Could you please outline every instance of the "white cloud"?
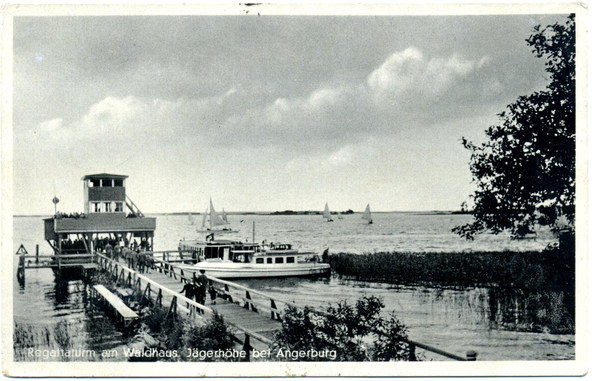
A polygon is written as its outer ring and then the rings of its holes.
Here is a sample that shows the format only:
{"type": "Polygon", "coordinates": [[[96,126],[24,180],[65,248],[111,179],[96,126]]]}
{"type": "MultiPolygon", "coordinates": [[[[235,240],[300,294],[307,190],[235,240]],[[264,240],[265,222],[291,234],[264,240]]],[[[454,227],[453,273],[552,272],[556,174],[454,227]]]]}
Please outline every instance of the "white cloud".
{"type": "Polygon", "coordinates": [[[367,82],[374,96],[378,100],[391,98],[415,96],[435,97],[449,90],[459,79],[467,76],[486,64],[487,58],[483,57],[477,61],[465,59],[456,54],[446,57],[435,57],[427,60],[421,51],[414,47],[410,47],[401,52],[397,52],[387,58],[383,64],[369,75],[367,82]]]}
{"type": "Polygon", "coordinates": [[[308,166],[333,167],[350,163],[353,156],[351,149],[338,149],[366,137],[397,133],[399,125],[413,124],[417,121],[424,126],[423,108],[429,108],[432,119],[446,109],[454,109],[452,105],[459,96],[460,87],[435,108],[431,108],[431,101],[458,84],[458,80],[466,77],[486,64],[487,59],[467,60],[455,54],[445,58],[426,58],[420,50],[413,47],[393,54],[361,82],[352,85],[342,83],[337,86],[330,85],[317,88],[303,96],[271,98],[271,102],[243,103],[245,107],[238,106],[248,94],[244,90],[234,86],[220,93],[201,98],[182,98],[175,100],[156,98],[147,100],[132,96],[122,98],[109,96],[91,106],[88,112],[78,120],[67,124],[61,119],[48,120],[40,126],[44,132],[52,132],[51,138],[60,141],[79,144],[83,142],[101,144],[123,150],[130,144],[145,146],[150,142],[160,142],[165,145],[174,144],[183,138],[208,146],[281,146],[286,150],[313,154],[320,150],[334,150],[330,155],[321,155],[317,161],[308,166]],[[381,113],[381,106],[390,105],[385,113],[381,113]]]}
{"type": "Polygon", "coordinates": [[[50,132],[59,130],[62,126],[63,122],[63,118],[57,118],[50,120],[40,123],[40,130],[44,132],[50,132]]]}
{"type": "Polygon", "coordinates": [[[333,167],[337,167],[346,165],[351,164],[352,160],[354,156],[353,151],[350,147],[346,146],[337,151],[330,154],[324,162],[323,161],[324,166],[329,168],[333,167]]]}
{"type": "Polygon", "coordinates": [[[308,98],[300,102],[306,110],[315,111],[319,111],[323,108],[334,104],[339,101],[341,97],[342,89],[324,88],[312,92],[308,98]]]}
{"type": "Polygon", "coordinates": [[[378,68],[369,75],[368,80],[368,84],[372,90],[377,93],[390,91],[397,92],[401,92],[411,87],[423,61],[423,55],[418,49],[411,47],[401,52],[396,52],[391,56],[378,68]]]}

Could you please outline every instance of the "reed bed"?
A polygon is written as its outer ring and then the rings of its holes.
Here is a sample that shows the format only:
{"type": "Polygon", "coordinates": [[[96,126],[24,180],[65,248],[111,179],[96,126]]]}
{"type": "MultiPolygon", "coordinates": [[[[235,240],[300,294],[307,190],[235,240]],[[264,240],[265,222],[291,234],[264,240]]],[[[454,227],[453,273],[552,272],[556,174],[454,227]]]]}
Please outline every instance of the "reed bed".
{"type": "MultiPolygon", "coordinates": [[[[60,320],[55,324],[41,327],[14,322],[13,347],[15,361],[44,361],[48,360],[61,361],[72,361],[71,356],[58,355],[50,359],[32,355],[30,349],[62,350],[64,352],[76,349],[77,345],[76,341],[83,335],[83,330],[79,321],[72,322],[65,320],[60,320]]],[[[53,352],[59,354],[62,352],[53,352]]]]}
{"type": "Polygon", "coordinates": [[[487,287],[489,318],[491,324],[498,324],[510,329],[529,331],[537,331],[548,330],[555,333],[573,333],[575,329],[575,255],[555,248],[542,251],[513,252],[505,251],[500,252],[434,253],[410,253],[384,252],[368,254],[339,253],[330,255],[329,262],[335,274],[345,279],[360,281],[388,283],[402,285],[467,288],[472,287],[487,287]]]}
{"type": "Polygon", "coordinates": [[[544,287],[567,289],[574,287],[574,256],[559,250],[547,250],[540,252],[535,251],[519,252],[450,252],[412,253],[385,252],[366,254],[339,253],[330,255],[329,262],[334,272],[344,278],[362,281],[371,281],[406,285],[423,284],[428,285],[473,287],[478,286],[508,286],[523,289],[538,289],[544,287]]]}

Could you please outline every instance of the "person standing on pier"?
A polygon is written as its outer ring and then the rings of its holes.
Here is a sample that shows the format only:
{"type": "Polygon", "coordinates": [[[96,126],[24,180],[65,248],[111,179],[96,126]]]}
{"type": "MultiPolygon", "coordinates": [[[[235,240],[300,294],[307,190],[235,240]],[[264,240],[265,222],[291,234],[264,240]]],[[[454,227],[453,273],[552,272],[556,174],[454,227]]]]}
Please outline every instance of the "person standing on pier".
{"type": "MultiPolygon", "coordinates": [[[[193,282],[187,282],[183,287],[183,288],[180,292],[180,293],[184,293],[184,296],[189,299],[193,300],[194,296],[196,292],[196,287],[193,282]]],[[[189,310],[190,306],[188,302],[187,306],[189,310]]]]}
{"type": "MultiPolygon", "coordinates": [[[[200,276],[194,280],[197,286],[196,301],[204,305],[205,303],[207,287],[208,287],[208,279],[205,274],[205,270],[201,269],[203,270],[200,270],[200,276]]],[[[195,273],[194,276],[195,277],[195,273]]]]}
{"type": "Polygon", "coordinates": [[[216,304],[216,301],[217,293],[212,283],[212,281],[209,287],[209,293],[211,300],[211,304],[214,305],[216,304]]]}
{"type": "Polygon", "coordinates": [[[107,257],[112,259],[113,257],[113,248],[109,241],[105,247],[105,253],[107,257]]]}
{"type": "Polygon", "coordinates": [[[130,250],[130,254],[132,259],[131,268],[133,271],[139,270],[138,267],[139,256],[137,252],[132,250],[130,250]]]}

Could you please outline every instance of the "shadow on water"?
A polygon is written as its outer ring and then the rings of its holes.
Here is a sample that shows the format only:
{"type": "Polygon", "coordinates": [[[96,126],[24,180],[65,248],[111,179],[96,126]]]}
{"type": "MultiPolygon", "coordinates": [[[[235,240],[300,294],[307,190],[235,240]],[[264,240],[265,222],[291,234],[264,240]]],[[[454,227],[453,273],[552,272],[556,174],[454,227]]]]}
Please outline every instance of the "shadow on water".
{"type": "Polygon", "coordinates": [[[126,344],[127,340],[112,320],[107,316],[91,293],[93,281],[72,276],[64,277],[55,275],[48,279],[48,274],[36,273],[19,290],[19,297],[14,303],[25,304],[30,300],[28,308],[33,313],[26,319],[15,319],[13,345],[15,361],[102,361],[102,351],[126,344]],[[32,311],[38,311],[38,316],[32,311]],[[40,281],[34,277],[39,276],[40,281]]]}
{"type": "Polygon", "coordinates": [[[394,286],[403,292],[409,292],[415,303],[420,305],[432,315],[432,320],[442,321],[446,324],[452,324],[465,326],[470,325],[478,326],[482,329],[561,334],[571,334],[575,331],[574,320],[574,299],[570,293],[563,290],[525,290],[517,288],[489,287],[402,287],[394,286]]]}
{"type": "Polygon", "coordinates": [[[498,326],[507,329],[530,332],[571,333],[575,331],[574,314],[575,303],[573,294],[558,290],[534,291],[510,288],[495,287],[488,290],[488,298],[489,321],[492,327],[498,326]]]}

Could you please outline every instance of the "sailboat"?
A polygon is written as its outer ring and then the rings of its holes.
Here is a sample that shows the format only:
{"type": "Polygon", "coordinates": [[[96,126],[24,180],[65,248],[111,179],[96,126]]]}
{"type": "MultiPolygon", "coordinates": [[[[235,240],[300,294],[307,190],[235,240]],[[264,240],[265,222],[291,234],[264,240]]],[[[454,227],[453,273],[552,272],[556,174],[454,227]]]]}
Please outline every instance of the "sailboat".
{"type": "Polygon", "coordinates": [[[226,211],[225,213],[224,207],[222,213],[221,217],[223,220],[224,221],[227,223],[229,223],[228,219],[227,218],[226,211]]]}
{"type": "Polygon", "coordinates": [[[369,224],[372,224],[373,222],[372,215],[371,217],[370,205],[368,204],[362,216],[362,220],[363,219],[367,220],[369,224]]]}
{"type": "Polygon", "coordinates": [[[205,231],[206,212],[204,218],[203,225],[203,229],[196,230],[199,232],[216,233],[224,234],[229,233],[236,233],[240,231],[230,229],[225,225],[230,225],[225,214],[223,210],[223,216],[219,216],[215,210],[211,198],[210,203],[209,210],[210,208],[209,222],[209,226],[205,231]]]}
{"type": "Polygon", "coordinates": [[[326,219],[327,222],[333,222],[333,220],[330,212],[328,206],[327,202],[323,213],[323,218],[326,219]]]}
{"type": "Polygon", "coordinates": [[[208,210],[208,207],[207,207],[203,215],[203,218],[202,225],[201,229],[206,229],[206,222],[208,210]]]}

